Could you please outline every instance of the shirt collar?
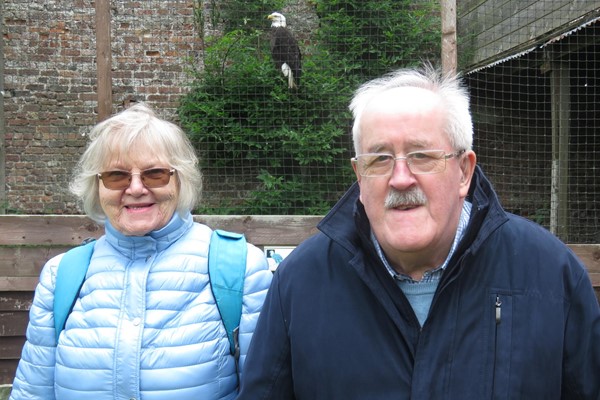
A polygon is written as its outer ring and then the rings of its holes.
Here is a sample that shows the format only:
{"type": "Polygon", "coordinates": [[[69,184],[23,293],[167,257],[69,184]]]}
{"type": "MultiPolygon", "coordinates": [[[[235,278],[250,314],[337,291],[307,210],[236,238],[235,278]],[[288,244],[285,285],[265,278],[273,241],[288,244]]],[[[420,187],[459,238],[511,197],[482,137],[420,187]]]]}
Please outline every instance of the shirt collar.
{"type": "MultiPolygon", "coordinates": [[[[423,283],[435,280],[439,280],[443,271],[446,267],[454,252],[458,244],[464,235],[468,224],[472,207],[471,203],[465,200],[463,204],[455,237],[450,250],[444,262],[439,266],[429,271],[425,272],[422,279],[418,281],[423,283]]],[[[371,229],[371,239],[375,247],[377,253],[391,276],[398,280],[403,280],[417,282],[408,275],[396,272],[391,266],[386,258],[380,245],[371,229]]]]}

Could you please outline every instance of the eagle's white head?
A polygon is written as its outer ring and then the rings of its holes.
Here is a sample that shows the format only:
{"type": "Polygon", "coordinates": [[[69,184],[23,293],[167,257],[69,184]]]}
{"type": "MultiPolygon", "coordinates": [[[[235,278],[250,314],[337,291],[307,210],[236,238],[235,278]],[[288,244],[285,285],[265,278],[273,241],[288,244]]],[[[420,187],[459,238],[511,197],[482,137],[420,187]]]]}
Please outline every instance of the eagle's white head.
{"type": "Polygon", "coordinates": [[[286,27],[286,19],[284,15],[280,13],[276,12],[272,12],[267,18],[272,21],[271,26],[272,27],[286,27]]]}

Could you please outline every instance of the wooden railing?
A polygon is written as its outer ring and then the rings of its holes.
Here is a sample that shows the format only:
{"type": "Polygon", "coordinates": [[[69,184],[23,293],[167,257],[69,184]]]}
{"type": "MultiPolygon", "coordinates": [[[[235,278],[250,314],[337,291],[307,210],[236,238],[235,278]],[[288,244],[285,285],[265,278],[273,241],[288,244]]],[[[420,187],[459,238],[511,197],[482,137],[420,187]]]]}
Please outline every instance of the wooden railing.
{"type": "MultiPolygon", "coordinates": [[[[11,383],[25,338],[25,332],[28,321],[28,313],[41,269],[46,261],[53,256],[81,243],[85,238],[93,237],[97,238],[103,234],[103,228],[84,216],[0,215],[0,384],[11,383]]],[[[195,216],[195,220],[211,227],[245,233],[248,241],[260,247],[269,246],[294,246],[316,232],[316,224],[322,219],[317,216],[195,216]]],[[[598,297],[600,299],[600,244],[570,245],[587,267],[598,297]]]]}

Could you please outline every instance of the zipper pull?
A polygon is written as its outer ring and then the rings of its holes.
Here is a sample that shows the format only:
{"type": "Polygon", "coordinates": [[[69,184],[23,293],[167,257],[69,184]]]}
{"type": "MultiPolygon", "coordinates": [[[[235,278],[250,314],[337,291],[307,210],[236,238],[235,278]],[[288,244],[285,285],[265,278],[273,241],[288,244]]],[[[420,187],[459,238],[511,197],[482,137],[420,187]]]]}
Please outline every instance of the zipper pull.
{"type": "Polygon", "coordinates": [[[502,302],[500,299],[499,295],[496,296],[495,309],[495,314],[496,324],[499,324],[501,321],[501,308],[502,302]]]}

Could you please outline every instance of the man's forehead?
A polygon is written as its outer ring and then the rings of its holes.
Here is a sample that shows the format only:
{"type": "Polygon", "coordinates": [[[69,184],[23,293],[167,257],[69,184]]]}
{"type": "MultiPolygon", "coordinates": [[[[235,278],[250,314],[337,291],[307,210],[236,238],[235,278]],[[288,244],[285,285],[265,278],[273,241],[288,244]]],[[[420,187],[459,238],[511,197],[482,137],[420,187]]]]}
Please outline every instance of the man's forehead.
{"type": "Polygon", "coordinates": [[[386,90],[373,96],[367,104],[365,111],[388,112],[410,111],[420,109],[434,108],[439,104],[440,100],[439,96],[431,91],[426,89],[414,87],[399,87],[386,90]]]}

